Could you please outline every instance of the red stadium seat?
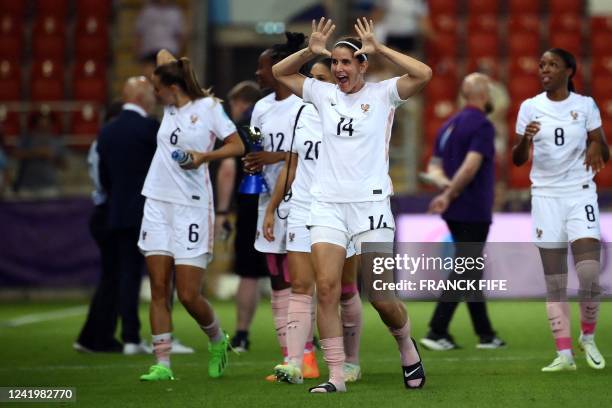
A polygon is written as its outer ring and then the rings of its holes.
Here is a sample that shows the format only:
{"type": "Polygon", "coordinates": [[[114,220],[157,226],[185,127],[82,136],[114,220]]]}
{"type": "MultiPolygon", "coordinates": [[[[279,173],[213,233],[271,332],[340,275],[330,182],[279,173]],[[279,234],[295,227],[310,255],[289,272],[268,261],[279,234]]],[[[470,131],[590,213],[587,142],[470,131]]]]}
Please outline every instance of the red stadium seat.
{"type": "Polygon", "coordinates": [[[435,101],[446,100],[453,100],[456,98],[458,90],[458,84],[455,80],[443,78],[435,77],[435,75],[427,85],[425,89],[425,93],[428,103],[435,103],[435,101]]]}
{"type": "Polygon", "coordinates": [[[594,101],[597,103],[597,104],[599,108],[601,116],[603,121],[608,120],[612,120],[612,98],[608,98],[610,99],[602,99],[594,101]]]}
{"type": "Polygon", "coordinates": [[[508,90],[510,94],[512,99],[516,101],[522,101],[528,98],[530,98],[541,92],[541,86],[539,78],[535,76],[531,75],[517,75],[509,78],[508,85],[508,90]]]}
{"type": "Polygon", "coordinates": [[[587,3],[583,0],[548,0],[548,9],[550,14],[566,14],[564,13],[574,14],[579,16],[582,15],[584,3],[587,3]]]}
{"type": "Polygon", "coordinates": [[[482,57],[494,57],[498,56],[500,49],[500,42],[497,34],[491,33],[468,33],[468,55],[473,58],[482,57]]]}
{"type": "Polygon", "coordinates": [[[593,57],[591,73],[593,77],[600,76],[609,75],[607,76],[612,76],[612,55],[608,56],[598,57],[593,57]]]}
{"type": "Polygon", "coordinates": [[[21,96],[21,68],[17,62],[18,61],[4,60],[0,60],[0,100],[4,101],[15,100],[19,100],[21,96]]]}
{"type": "Polygon", "coordinates": [[[65,55],[66,43],[65,26],[64,21],[53,16],[44,16],[37,19],[34,26],[32,41],[33,52],[36,58],[63,59],[65,55]]]}
{"type": "Polygon", "coordinates": [[[550,48],[561,48],[566,50],[573,54],[577,58],[581,57],[583,46],[582,41],[580,35],[570,33],[560,32],[552,32],[550,35],[549,42],[550,48]]]}
{"type": "Polygon", "coordinates": [[[600,32],[592,31],[591,34],[591,52],[593,57],[612,55],[612,50],[610,46],[612,43],[612,32],[600,32]]]}
{"type": "Polygon", "coordinates": [[[60,100],[64,98],[64,73],[60,62],[48,60],[34,62],[31,77],[31,99],[34,101],[47,101],[60,100]]]}
{"type": "Polygon", "coordinates": [[[591,28],[591,33],[593,34],[597,32],[599,33],[603,32],[612,33],[612,16],[595,16],[591,18],[590,24],[591,28]]]}
{"type": "Polygon", "coordinates": [[[106,59],[109,54],[109,43],[107,22],[95,16],[81,17],[77,23],[75,45],[75,52],[78,59],[106,59]]]}
{"type": "Polygon", "coordinates": [[[9,111],[6,105],[0,103],[0,134],[11,136],[15,137],[20,134],[20,125],[19,114],[14,111],[9,111]]]}
{"type": "Polygon", "coordinates": [[[612,99],[612,77],[608,76],[594,76],[591,83],[592,93],[596,101],[603,100],[612,99]]]}
{"type": "Polygon", "coordinates": [[[539,57],[522,56],[510,60],[509,71],[509,76],[524,75],[530,75],[537,76],[539,71],[539,57]]]}
{"type": "Polygon", "coordinates": [[[580,36],[582,25],[580,16],[575,14],[567,13],[562,14],[551,14],[549,21],[549,33],[558,32],[571,33],[580,36]]]}
{"type": "Polygon", "coordinates": [[[509,9],[510,15],[528,14],[535,15],[540,13],[541,9],[541,0],[511,0],[509,5],[509,9]]]}
{"type": "Polygon", "coordinates": [[[497,34],[498,31],[499,23],[496,15],[491,14],[487,14],[485,15],[478,15],[470,17],[468,23],[468,33],[471,34],[478,32],[479,33],[492,33],[497,34]]]}
{"type": "Polygon", "coordinates": [[[444,58],[432,64],[431,65],[433,71],[433,75],[437,78],[442,78],[446,81],[450,81],[453,83],[457,83],[459,75],[459,72],[456,58],[444,58]]]}
{"type": "Polygon", "coordinates": [[[433,16],[440,14],[453,15],[457,15],[459,10],[459,3],[455,0],[429,0],[428,3],[430,14],[433,16]]]}
{"type": "Polygon", "coordinates": [[[425,116],[425,129],[426,143],[432,145],[435,141],[437,133],[442,125],[454,112],[456,108],[455,106],[454,99],[450,100],[440,100],[428,105],[425,116]]]}
{"type": "Polygon", "coordinates": [[[23,26],[22,19],[9,14],[4,14],[0,16],[0,35],[2,39],[0,42],[0,58],[20,59],[22,55],[24,46],[23,33],[23,26]]]}
{"type": "Polygon", "coordinates": [[[112,10],[112,0],[76,0],[77,16],[87,16],[94,15],[98,17],[103,20],[108,20],[111,14],[112,10]]]}
{"type": "Polygon", "coordinates": [[[510,35],[520,32],[534,32],[539,34],[540,26],[540,18],[535,14],[516,14],[510,16],[508,22],[508,29],[510,35]]]}
{"type": "Polygon", "coordinates": [[[454,58],[458,54],[459,46],[459,37],[454,33],[437,33],[435,41],[428,41],[426,50],[428,59],[430,61],[437,61],[446,58],[454,58]]]}
{"type": "Polygon", "coordinates": [[[75,112],[71,115],[70,136],[66,138],[67,144],[71,147],[84,150],[89,148],[92,142],[96,137],[100,124],[99,110],[95,105],[89,104],[85,104],[82,108],[75,112]]]}
{"type": "Polygon", "coordinates": [[[488,57],[481,57],[477,58],[469,58],[467,66],[467,73],[475,72],[479,72],[484,73],[488,75],[493,78],[499,78],[501,69],[500,65],[500,61],[498,58],[488,57]]]}
{"type": "Polygon", "coordinates": [[[495,0],[468,0],[468,12],[470,16],[479,15],[487,15],[494,14],[494,15],[499,13],[499,1],[495,0]]]}
{"type": "Polygon", "coordinates": [[[541,49],[540,44],[540,35],[536,32],[526,32],[516,32],[510,33],[508,40],[508,52],[511,59],[523,57],[533,57],[537,56],[539,57],[541,49]]]}
{"type": "Polygon", "coordinates": [[[24,15],[24,13],[27,3],[26,1],[4,0],[0,0],[0,14],[8,14],[17,18],[22,18],[24,15]]]}
{"type": "Polygon", "coordinates": [[[63,20],[67,17],[69,8],[69,0],[36,0],[36,11],[38,15],[45,16],[51,16],[55,17],[60,20],[63,20]]]}
{"type": "Polygon", "coordinates": [[[75,64],[73,79],[73,97],[77,100],[85,100],[94,101],[105,104],[107,96],[106,71],[104,64],[91,60],[87,60],[75,64]]]}
{"type": "Polygon", "coordinates": [[[523,166],[518,167],[512,164],[511,155],[507,162],[510,168],[509,167],[508,187],[515,189],[525,189],[530,188],[531,184],[529,177],[530,172],[531,168],[531,161],[522,165],[523,166]]]}
{"type": "Polygon", "coordinates": [[[442,32],[447,33],[456,34],[458,26],[458,22],[457,17],[452,15],[441,14],[437,15],[431,17],[433,28],[436,33],[440,33],[442,32]]]}

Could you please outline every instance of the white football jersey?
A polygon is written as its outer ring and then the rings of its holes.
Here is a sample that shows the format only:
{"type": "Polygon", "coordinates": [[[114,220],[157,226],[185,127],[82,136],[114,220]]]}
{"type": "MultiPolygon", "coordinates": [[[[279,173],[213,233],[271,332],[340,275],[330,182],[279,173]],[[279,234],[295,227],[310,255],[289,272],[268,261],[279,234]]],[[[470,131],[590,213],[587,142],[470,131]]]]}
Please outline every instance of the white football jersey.
{"type": "Polygon", "coordinates": [[[213,150],[216,138],[223,140],[236,131],[236,127],[226,114],[220,102],[211,97],[207,97],[192,101],[180,108],[173,106],[164,106],[164,115],[157,136],[157,148],[147,175],[142,192],[144,196],[158,200],[185,205],[204,207],[213,207],[213,196],[207,162],[202,165],[197,169],[183,170],[171,156],[172,152],[178,149],[205,152],[213,150]]]}
{"type": "Polygon", "coordinates": [[[548,98],[545,92],[526,100],[521,104],[516,125],[516,134],[524,135],[526,126],[533,121],[540,122],[540,129],[533,139],[533,162],[530,174],[533,195],[562,196],[571,191],[577,191],[592,181],[594,173],[584,165],[588,132],[601,127],[601,119],[599,110],[591,97],[580,95],[572,92],[564,101],[553,101],[548,98]]]}
{"type": "Polygon", "coordinates": [[[345,94],[336,85],[309,78],[305,80],[303,88],[304,101],[313,103],[317,109],[322,122],[323,133],[318,162],[311,191],[316,200],[324,202],[360,202],[384,200],[393,193],[392,183],[388,174],[389,166],[388,150],[395,110],[402,102],[397,91],[397,77],[376,83],[367,82],[360,91],[352,94],[345,94]]]}
{"type": "MultiPolygon", "coordinates": [[[[303,104],[302,100],[298,97],[292,94],[288,97],[280,101],[275,99],[275,93],[272,93],[261,99],[255,104],[251,118],[251,127],[255,127],[259,129],[263,136],[264,151],[273,152],[285,152],[289,151],[296,117],[298,110],[303,104]]],[[[271,194],[273,190],[280,172],[284,164],[284,160],[280,162],[270,165],[265,165],[263,169],[263,175],[271,194]]],[[[270,193],[260,194],[259,203],[259,210],[265,210],[270,198],[270,193]]]]}

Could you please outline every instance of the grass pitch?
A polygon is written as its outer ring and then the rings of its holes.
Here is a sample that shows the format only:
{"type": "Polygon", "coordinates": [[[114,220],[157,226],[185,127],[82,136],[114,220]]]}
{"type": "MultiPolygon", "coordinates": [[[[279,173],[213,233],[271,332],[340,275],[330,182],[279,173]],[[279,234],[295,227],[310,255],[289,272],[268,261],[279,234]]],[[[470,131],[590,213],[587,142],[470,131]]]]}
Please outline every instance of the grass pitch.
{"type": "MultiPolygon", "coordinates": [[[[612,383],[612,303],[602,303],[596,341],[609,364],[605,370],[597,371],[588,368],[582,353],[576,348],[577,372],[541,373],[540,368],[553,360],[555,353],[543,302],[489,302],[489,312],[495,328],[509,346],[504,350],[475,350],[476,341],[465,305],[459,306],[450,331],[463,349],[445,352],[421,351],[427,375],[426,388],[416,391],[404,390],[396,344],[370,305],[364,303],[364,322],[361,350],[362,381],[349,385],[347,394],[325,395],[309,395],[306,389],[319,381],[307,380],[303,386],[269,383],[263,379],[280,360],[273,328],[269,303],[261,303],[251,333],[251,351],[240,356],[232,355],[224,378],[214,380],[207,377],[207,339],[179,304],[174,311],[175,333],[183,343],[197,348],[194,355],[173,355],[172,365],[177,381],[157,383],[141,383],[137,380],[153,361],[152,356],[125,356],[117,354],[80,354],[71,349],[85,316],[85,307],[79,314],[78,303],[2,303],[0,309],[0,386],[33,386],[76,387],[77,403],[4,403],[3,406],[159,407],[328,407],[496,407],[607,407],[612,401],[609,390],[612,383]],[[19,325],[10,327],[17,317],[21,319],[19,325]],[[42,317],[42,321],[32,321],[31,317],[42,317]]],[[[425,335],[434,303],[408,303],[416,339],[425,335]]],[[[230,303],[214,303],[224,329],[232,333],[234,328],[234,305],[230,303]]],[[[572,332],[576,340],[578,329],[578,306],[572,303],[572,332]]],[[[143,338],[149,339],[147,308],[142,306],[143,338]]],[[[328,377],[320,355],[321,382],[328,377]]]]}

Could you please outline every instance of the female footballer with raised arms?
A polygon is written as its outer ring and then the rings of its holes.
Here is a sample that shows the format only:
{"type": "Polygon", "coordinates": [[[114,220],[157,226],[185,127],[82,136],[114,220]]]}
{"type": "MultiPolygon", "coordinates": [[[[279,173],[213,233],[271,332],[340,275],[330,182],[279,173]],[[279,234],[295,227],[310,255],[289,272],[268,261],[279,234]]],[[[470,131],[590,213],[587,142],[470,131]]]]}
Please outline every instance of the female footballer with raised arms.
{"type": "MultiPolygon", "coordinates": [[[[340,318],[338,313],[342,271],[349,243],[354,243],[356,254],[361,254],[363,242],[379,242],[394,243],[394,220],[390,208],[391,182],[388,172],[388,151],[395,108],[422,89],[431,78],[432,72],[428,66],[408,56],[395,51],[378,42],[373,35],[373,21],[364,19],[357,20],[355,28],[360,40],[348,38],[336,42],[331,52],[326,49],[326,43],[334,29],[332,22],[323,18],[317,23],[313,21],[308,47],[289,56],[273,67],[274,76],[307,102],[313,103],[319,112],[323,128],[322,143],[311,191],[314,197],[309,216],[313,259],[316,273],[317,303],[317,320],[324,356],[330,372],[329,381],[311,389],[310,392],[326,392],[347,391],[342,368],[345,359],[340,318]],[[405,75],[376,83],[365,82],[364,76],[368,67],[368,54],[379,53],[403,69],[405,75]],[[331,56],[336,85],[305,77],[297,73],[303,64],[318,55],[331,56]]],[[[406,388],[419,388],[424,385],[425,375],[417,349],[410,335],[410,323],[403,303],[396,298],[371,302],[398,343],[403,370],[402,377],[406,388]]]]}

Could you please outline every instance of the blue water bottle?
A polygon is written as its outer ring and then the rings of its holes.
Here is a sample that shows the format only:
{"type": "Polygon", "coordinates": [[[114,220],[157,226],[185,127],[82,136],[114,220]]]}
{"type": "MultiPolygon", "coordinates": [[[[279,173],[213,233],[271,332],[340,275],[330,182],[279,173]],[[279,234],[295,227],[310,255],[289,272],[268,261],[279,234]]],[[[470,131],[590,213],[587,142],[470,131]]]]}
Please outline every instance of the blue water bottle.
{"type": "Polygon", "coordinates": [[[180,149],[176,149],[178,150],[173,151],[171,155],[172,159],[177,162],[179,166],[183,167],[192,163],[193,159],[192,155],[180,149]]]}

